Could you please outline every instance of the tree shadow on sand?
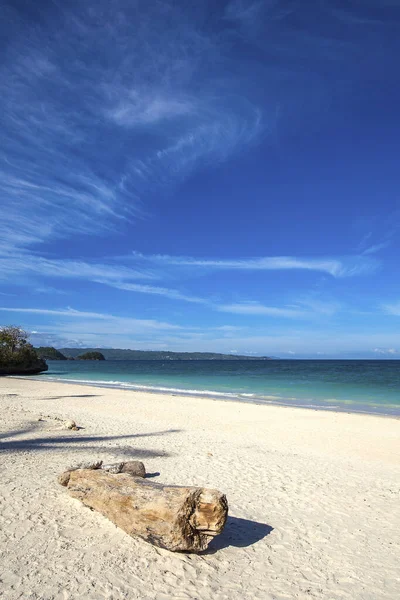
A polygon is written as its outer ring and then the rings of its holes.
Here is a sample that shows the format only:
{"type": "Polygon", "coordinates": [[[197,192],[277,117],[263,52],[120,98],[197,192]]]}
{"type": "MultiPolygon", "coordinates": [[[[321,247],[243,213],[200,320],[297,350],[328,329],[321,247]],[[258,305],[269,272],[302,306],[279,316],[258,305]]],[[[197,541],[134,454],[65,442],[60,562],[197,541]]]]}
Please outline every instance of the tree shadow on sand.
{"type": "Polygon", "coordinates": [[[228,516],[227,522],[222,533],[212,540],[208,548],[203,554],[212,554],[222,549],[230,546],[234,547],[243,548],[251,546],[269,535],[274,530],[270,525],[236,517],[228,516]]]}
{"type": "Polygon", "coordinates": [[[168,430],[143,434],[138,434],[111,436],[99,436],[83,435],[57,432],[57,435],[53,435],[53,431],[47,432],[48,434],[41,437],[24,437],[42,430],[42,428],[35,426],[23,429],[0,433],[0,452],[24,452],[28,451],[39,452],[51,451],[57,449],[70,449],[81,452],[114,452],[125,457],[134,458],[141,458],[164,457],[170,456],[170,454],[161,450],[145,449],[128,445],[131,440],[143,437],[162,436],[181,431],[179,430],[168,430]],[[125,445],[119,445],[122,440],[129,442],[125,445]]]}

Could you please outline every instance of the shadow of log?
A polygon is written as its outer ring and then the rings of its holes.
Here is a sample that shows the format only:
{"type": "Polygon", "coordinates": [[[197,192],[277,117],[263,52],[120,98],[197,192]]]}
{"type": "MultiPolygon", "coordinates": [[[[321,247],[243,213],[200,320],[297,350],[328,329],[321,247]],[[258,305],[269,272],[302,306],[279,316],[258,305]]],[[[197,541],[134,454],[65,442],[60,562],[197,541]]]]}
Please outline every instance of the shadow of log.
{"type": "Polygon", "coordinates": [[[253,545],[267,536],[274,530],[270,525],[236,517],[228,516],[227,522],[223,531],[220,535],[213,539],[208,548],[203,554],[212,554],[224,548],[231,546],[240,548],[244,548],[253,545]]]}

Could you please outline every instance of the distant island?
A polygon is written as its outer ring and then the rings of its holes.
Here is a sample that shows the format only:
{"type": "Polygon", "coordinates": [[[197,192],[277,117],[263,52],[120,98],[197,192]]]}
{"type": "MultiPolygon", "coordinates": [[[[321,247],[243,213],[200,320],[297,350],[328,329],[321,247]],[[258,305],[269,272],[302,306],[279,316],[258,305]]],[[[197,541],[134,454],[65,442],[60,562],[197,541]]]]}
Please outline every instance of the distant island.
{"type": "MultiPolygon", "coordinates": [[[[272,360],[271,357],[261,357],[202,352],[181,352],[155,351],[103,348],[62,348],[56,351],[64,356],[64,359],[83,359],[84,354],[93,353],[97,353],[102,355],[105,360],[169,360],[173,361],[204,360],[228,360],[232,361],[239,360],[272,360]]],[[[104,360],[96,358],[93,360],[104,360]]],[[[54,360],[61,360],[56,358],[54,360]]]]}
{"type": "Polygon", "coordinates": [[[100,352],[96,351],[89,351],[77,356],[75,360],[89,360],[104,361],[105,359],[104,355],[100,352]]]}

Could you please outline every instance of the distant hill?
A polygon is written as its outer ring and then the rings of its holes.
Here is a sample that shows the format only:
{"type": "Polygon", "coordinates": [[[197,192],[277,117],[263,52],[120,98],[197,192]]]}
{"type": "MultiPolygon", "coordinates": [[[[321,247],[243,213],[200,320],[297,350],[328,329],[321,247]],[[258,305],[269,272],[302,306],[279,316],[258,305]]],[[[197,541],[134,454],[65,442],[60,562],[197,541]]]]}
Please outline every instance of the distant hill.
{"type": "Polygon", "coordinates": [[[77,358],[84,353],[93,352],[98,352],[102,354],[106,360],[229,360],[233,361],[238,360],[271,360],[270,357],[255,357],[226,354],[199,352],[181,352],[153,351],[121,349],[89,348],[61,348],[60,352],[68,358],[77,358]]]}

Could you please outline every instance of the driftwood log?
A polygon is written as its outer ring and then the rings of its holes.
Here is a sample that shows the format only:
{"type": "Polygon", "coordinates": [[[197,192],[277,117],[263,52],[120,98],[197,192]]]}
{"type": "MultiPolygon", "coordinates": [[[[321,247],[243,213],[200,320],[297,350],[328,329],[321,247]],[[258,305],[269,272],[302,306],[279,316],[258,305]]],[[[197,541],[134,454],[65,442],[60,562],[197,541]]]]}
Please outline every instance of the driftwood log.
{"type": "Polygon", "coordinates": [[[147,481],[125,473],[113,474],[100,469],[80,469],[68,472],[68,477],[61,475],[59,481],[63,480],[71,496],[80,500],[87,506],[100,512],[128,534],[139,537],[157,546],[173,551],[185,551],[198,552],[206,549],[210,541],[223,530],[226,521],[228,509],[226,497],[216,490],[194,487],[168,486],[147,481]]]}
{"type": "Polygon", "coordinates": [[[104,464],[102,460],[90,461],[82,462],[70,467],[58,477],[58,482],[63,486],[67,487],[71,472],[80,469],[94,470],[101,469],[110,473],[116,474],[121,473],[126,473],[132,476],[142,478],[146,477],[146,472],[144,464],[140,461],[131,461],[108,464],[104,464]]]}

